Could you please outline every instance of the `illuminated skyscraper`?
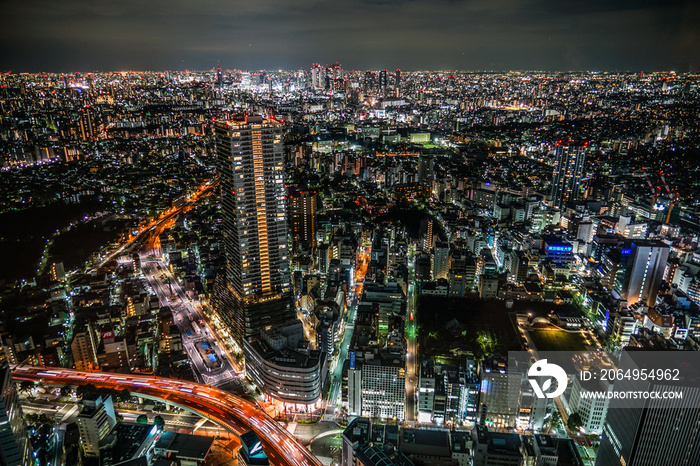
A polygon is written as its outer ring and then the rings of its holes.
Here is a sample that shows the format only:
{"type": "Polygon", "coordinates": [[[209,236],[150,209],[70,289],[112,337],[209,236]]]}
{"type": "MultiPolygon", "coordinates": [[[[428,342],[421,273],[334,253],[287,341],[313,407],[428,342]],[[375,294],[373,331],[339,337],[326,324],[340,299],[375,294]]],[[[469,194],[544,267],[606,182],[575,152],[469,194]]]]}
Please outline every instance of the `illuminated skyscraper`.
{"type": "Polygon", "coordinates": [[[219,64],[217,64],[216,79],[218,89],[223,87],[223,77],[221,69],[219,64]]]}
{"type": "Polygon", "coordinates": [[[366,71],[364,75],[364,81],[363,83],[365,92],[369,92],[373,89],[375,85],[374,80],[374,73],[371,71],[366,71]]]}
{"type": "Polygon", "coordinates": [[[95,123],[94,112],[90,107],[86,107],[81,110],[79,122],[80,138],[81,141],[92,141],[95,137],[95,123]]]}
{"type": "Polygon", "coordinates": [[[388,83],[388,74],[387,70],[383,70],[379,72],[379,87],[382,92],[382,93],[386,93],[386,91],[388,83]]]}
{"type": "Polygon", "coordinates": [[[30,464],[30,443],[18,396],[14,386],[11,371],[8,365],[4,365],[4,367],[0,367],[0,464],[10,466],[22,466],[30,464]]]}
{"type": "Polygon", "coordinates": [[[289,200],[290,206],[290,219],[293,243],[295,248],[300,247],[308,247],[315,248],[316,244],[316,223],[317,197],[315,191],[301,190],[290,192],[289,200]]]}
{"type": "Polygon", "coordinates": [[[282,138],[282,126],[277,122],[265,120],[259,116],[248,116],[245,121],[218,121],[215,126],[224,222],[223,232],[227,266],[224,287],[219,284],[214,303],[217,311],[230,330],[233,337],[243,351],[247,375],[264,393],[283,402],[309,404],[319,401],[326,374],[326,355],[318,351],[296,351],[304,346],[302,324],[295,317],[292,298],[288,248],[282,138]]]}
{"type": "MultiPolygon", "coordinates": [[[[618,393],[638,393],[681,392],[683,397],[668,399],[661,398],[631,398],[615,397],[610,400],[596,461],[596,466],[620,465],[635,466],[669,466],[698,464],[700,453],[700,409],[698,405],[700,398],[700,379],[696,359],[683,356],[668,356],[668,352],[640,351],[622,351],[618,371],[624,374],[641,368],[660,367],[669,372],[676,371],[682,375],[677,380],[657,379],[620,379],[615,382],[614,391],[618,393]]],[[[681,355],[685,352],[676,352],[681,355]]]]}
{"type": "Polygon", "coordinates": [[[282,126],[277,122],[265,120],[259,116],[248,116],[245,121],[233,120],[218,121],[215,126],[222,201],[224,246],[227,262],[224,291],[221,286],[214,306],[228,327],[239,346],[245,338],[257,337],[262,329],[295,318],[292,307],[285,207],[286,201],[284,180],[282,126]]]}
{"type": "Polygon", "coordinates": [[[568,203],[577,199],[579,192],[579,187],[583,174],[586,144],[578,145],[564,145],[560,143],[556,146],[555,153],[555,166],[553,174],[552,187],[551,194],[553,205],[562,209],[568,203]]]}

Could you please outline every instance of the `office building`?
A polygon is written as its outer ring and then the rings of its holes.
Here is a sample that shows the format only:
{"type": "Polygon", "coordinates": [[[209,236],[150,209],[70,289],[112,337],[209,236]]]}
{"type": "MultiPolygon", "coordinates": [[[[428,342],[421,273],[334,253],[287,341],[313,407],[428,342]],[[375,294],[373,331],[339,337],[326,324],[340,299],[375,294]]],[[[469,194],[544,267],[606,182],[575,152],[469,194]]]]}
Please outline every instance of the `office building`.
{"type": "Polygon", "coordinates": [[[342,466],[355,466],[359,465],[370,466],[413,466],[413,462],[399,451],[399,427],[395,425],[372,424],[368,418],[354,418],[342,434],[342,466]]]}
{"type": "MultiPolygon", "coordinates": [[[[686,364],[686,357],[679,357],[675,359],[665,357],[663,367],[666,371],[676,369],[684,375],[680,381],[652,380],[619,380],[615,382],[615,392],[635,391],[680,390],[683,394],[682,399],[667,400],[663,399],[634,400],[615,398],[610,401],[606,420],[596,462],[597,466],[619,465],[636,466],[662,466],[695,465],[700,457],[700,408],[698,408],[700,400],[700,379],[697,366],[686,364]]],[[[640,351],[638,352],[623,352],[619,368],[622,372],[648,367],[647,362],[650,352],[640,351]],[[634,360],[636,354],[640,355],[638,364],[634,360]]]]}
{"type": "Polygon", "coordinates": [[[477,282],[477,263],[472,255],[466,253],[466,251],[455,251],[451,256],[451,264],[448,272],[449,290],[450,297],[464,297],[467,292],[472,290],[477,282]]]}
{"type": "Polygon", "coordinates": [[[498,429],[503,428],[515,428],[519,416],[522,385],[522,373],[508,368],[506,362],[495,359],[488,359],[483,362],[480,375],[481,383],[481,388],[479,402],[479,420],[480,424],[486,424],[498,429]]]}
{"type": "Polygon", "coordinates": [[[236,343],[241,347],[244,339],[258,336],[261,329],[294,319],[291,296],[286,216],[282,137],[282,126],[277,122],[266,120],[259,116],[248,116],[245,121],[233,120],[218,121],[215,126],[222,202],[224,243],[227,262],[225,284],[220,285],[214,302],[217,312],[228,327],[236,343]]]}
{"type": "Polygon", "coordinates": [[[431,263],[430,256],[427,252],[422,252],[417,254],[414,261],[415,269],[415,280],[428,281],[431,277],[431,263]]]}
{"type": "Polygon", "coordinates": [[[421,364],[418,385],[418,423],[434,423],[441,424],[449,421],[460,422],[464,420],[475,422],[478,404],[479,384],[473,361],[468,361],[468,367],[461,366],[443,365],[428,359],[421,364]]]}
{"type": "Polygon", "coordinates": [[[485,275],[480,278],[478,287],[479,291],[479,295],[480,299],[486,300],[491,299],[497,299],[498,295],[499,283],[499,277],[496,275],[485,275]]]}
{"type": "Polygon", "coordinates": [[[362,394],[361,399],[362,415],[387,420],[394,419],[401,423],[404,419],[405,390],[406,386],[405,377],[405,360],[387,355],[387,357],[366,361],[361,367],[361,386],[362,394]]]}
{"type": "Polygon", "coordinates": [[[555,161],[555,165],[552,184],[551,195],[553,206],[557,207],[561,210],[569,203],[577,199],[584,168],[586,144],[578,145],[559,143],[556,147],[554,153],[555,161]]]}
{"type": "Polygon", "coordinates": [[[361,300],[362,303],[367,303],[376,305],[378,310],[378,324],[377,336],[382,339],[385,339],[389,333],[389,323],[392,316],[401,314],[405,299],[402,289],[397,282],[391,281],[385,285],[369,282],[365,283],[361,300]]]}
{"type": "Polygon", "coordinates": [[[405,428],[400,431],[399,441],[399,450],[416,465],[426,464],[435,465],[446,465],[455,464],[453,457],[451,446],[451,433],[445,430],[421,429],[415,429],[405,428]]]}
{"type": "Polygon", "coordinates": [[[294,251],[300,248],[316,248],[316,226],[317,196],[315,191],[301,190],[294,190],[289,193],[289,204],[291,231],[294,251]]]}
{"type": "Polygon", "coordinates": [[[585,434],[592,434],[601,435],[604,422],[606,418],[610,399],[608,398],[597,398],[591,394],[597,392],[606,392],[612,390],[612,385],[599,380],[581,381],[577,375],[571,376],[571,390],[568,397],[568,414],[578,413],[581,417],[582,421],[582,429],[585,434]]]}
{"type": "Polygon", "coordinates": [[[517,283],[523,283],[527,280],[529,265],[529,258],[525,252],[517,250],[514,250],[509,252],[506,258],[506,267],[508,270],[508,279],[517,283]]]}
{"type": "Polygon", "coordinates": [[[382,92],[385,92],[388,84],[388,74],[387,70],[383,70],[379,72],[379,87],[382,92]]]}
{"type": "Polygon", "coordinates": [[[11,371],[8,365],[4,365],[0,370],[0,464],[10,466],[24,466],[30,464],[30,444],[27,430],[19,400],[13,381],[11,371]]]}
{"type": "Polygon", "coordinates": [[[506,466],[523,466],[523,456],[521,451],[522,445],[521,437],[517,434],[513,433],[489,432],[488,428],[482,425],[476,425],[472,431],[473,451],[473,466],[489,466],[493,465],[506,466]]]}
{"type": "Polygon", "coordinates": [[[103,400],[102,396],[86,394],[80,402],[80,413],[77,420],[81,445],[85,456],[90,457],[99,457],[100,442],[110,433],[117,423],[112,401],[111,396],[107,396],[103,400]]]}
{"type": "Polygon", "coordinates": [[[554,236],[547,236],[543,238],[543,245],[541,253],[545,255],[547,260],[551,263],[553,267],[564,269],[569,269],[574,261],[574,248],[572,244],[565,240],[554,236]]]}
{"type": "Polygon", "coordinates": [[[153,451],[155,456],[172,461],[182,465],[193,464],[193,465],[205,463],[208,455],[212,450],[215,439],[211,437],[199,435],[195,435],[179,432],[166,431],[161,434],[156,443],[153,451]]]}
{"type": "Polygon", "coordinates": [[[219,64],[217,64],[216,77],[216,83],[218,88],[221,89],[223,86],[223,77],[221,69],[219,64]]]}

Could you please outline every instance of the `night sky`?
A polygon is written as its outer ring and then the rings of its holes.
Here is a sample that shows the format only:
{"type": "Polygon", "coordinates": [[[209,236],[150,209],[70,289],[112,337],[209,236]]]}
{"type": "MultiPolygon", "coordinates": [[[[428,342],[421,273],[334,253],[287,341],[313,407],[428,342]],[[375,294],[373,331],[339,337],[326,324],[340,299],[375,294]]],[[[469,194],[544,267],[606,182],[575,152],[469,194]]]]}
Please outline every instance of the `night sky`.
{"type": "Polygon", "coordinates": [[[0,70],[12,72],[209,69],[219,61],[223,69],[308,69],[314,61],[323,64],[339,62],[347,69],[376,69],[543,70],[696,71],[700,69],[700,2],[691,0],[361,0],[330,1],[314,0],[3,0],[0,4],[0,70]]]}

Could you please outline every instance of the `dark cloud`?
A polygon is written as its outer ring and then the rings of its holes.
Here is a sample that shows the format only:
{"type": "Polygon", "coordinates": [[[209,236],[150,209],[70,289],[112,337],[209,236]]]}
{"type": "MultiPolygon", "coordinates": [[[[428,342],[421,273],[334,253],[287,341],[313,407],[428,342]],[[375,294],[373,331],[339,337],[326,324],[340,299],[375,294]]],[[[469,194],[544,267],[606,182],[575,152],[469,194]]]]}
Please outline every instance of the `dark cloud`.
{"type": "Polygon", "coordinates": [[[699,7],[691,0],[475,0],[351,0],[339,2],[326,0],[270,0],[248,1],[202,0],[26,0],[4,5],[0,17],[0,69],[18,71],[51,71],[137,69],[200,69],[213,67],[220,60],[223,67],[246,69],[306,68],[313,62],[340,62],[347,68],[461,69],[622,70],[696,70],[700,64],[699,7]]]}

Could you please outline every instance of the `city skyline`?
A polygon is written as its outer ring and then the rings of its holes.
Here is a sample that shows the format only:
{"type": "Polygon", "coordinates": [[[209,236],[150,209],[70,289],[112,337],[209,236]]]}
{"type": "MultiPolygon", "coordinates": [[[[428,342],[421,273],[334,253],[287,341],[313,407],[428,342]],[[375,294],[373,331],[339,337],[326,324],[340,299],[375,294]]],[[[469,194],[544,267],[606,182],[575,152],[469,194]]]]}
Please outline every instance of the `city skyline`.
{"type": "Polygon", "coordinates": [[[215,2],[191,4],[184,2],[122,2],[99,5],[79,0],[62,3],[60,9],[44,0],[7,5],[0,23],[0,69],[17,72],[58,72],[136,69],[208,69],[220,62],[225,69],[297,69],[313,62],[340,62],[350,69],[421,69],[490,70],[530,69],[552,71],[582,70],[619,71],[695,71],[700,65],[700,53],[695,46],[700,40],[697,29],[700,7],[689,1],[601,2],[499,1],[439,2],[406,1],[396,4],[380,1],[354,1],[331,6],[312,0],[296,1],[293,6],[280,2],[236,2],[225,6],[215,2]]]}
{"type": "MultiPolygon", "coordinates": [[[[8,375],[0,414],[16,420],[0,448],[15,451],[26,438],[33,466],[112,464],[133,460],[238,457],[242,463],[312,466],[322,463],[411,466],[434,452],[451,464],[608,464],[618,436],[629,466],[644,456],[662,464],[667,447],[692,449],[699,410],[689,408],[681,432],[635,444],[605,403],[587,403],[598,393],[618,393],[621,373],[617,355],[625,350],[658,354],[658,365],[637,370],[664,386],[676,376],[666,361],[677,361],[693,401],[699,385],[684,370],[700,346],[700,124],[700,76],[689,73],[480,73],[347,70],[345,64],[320,62],[292,71],[247,72],[222,70],[68,74],[0,74],[0,364],[8,375]],[[582,376],[569,393],[556,376],[556,393],[545,379],[553,366],[582,376]],[[618,378],[613,387],[591,383],[599,374],[618,378]],[[242,443],[214,442],[213,437],[235,437],[242,443]],[[199,444],[195,455],[176,445],[199,444]]],[[[657,423],[640,422],[636,431],[652,438],[657,423]]],[[[674,423],[673,408],[654,419],[674,423]]]]}

